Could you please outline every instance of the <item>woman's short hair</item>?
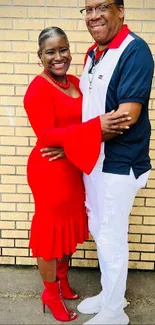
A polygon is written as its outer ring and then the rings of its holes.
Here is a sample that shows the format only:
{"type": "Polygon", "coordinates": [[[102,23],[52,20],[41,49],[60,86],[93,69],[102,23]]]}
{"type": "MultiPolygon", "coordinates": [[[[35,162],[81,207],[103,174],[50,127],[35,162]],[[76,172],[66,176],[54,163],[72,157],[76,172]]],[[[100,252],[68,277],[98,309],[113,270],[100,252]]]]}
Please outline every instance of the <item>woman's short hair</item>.
{"type": "Polygon", "coordinates": [[[41,53],[44,46],[44,42],[49,38],[52,37],[59,36],[64,38],[69,45],[69,42],[66,34],[61,28],[54,26],[50,27],[48,27],[41,31],[40,35],[39,33],[38,42],[39,48],[37,53],[38,53],[39,58],[41,57],[41,53]]]}

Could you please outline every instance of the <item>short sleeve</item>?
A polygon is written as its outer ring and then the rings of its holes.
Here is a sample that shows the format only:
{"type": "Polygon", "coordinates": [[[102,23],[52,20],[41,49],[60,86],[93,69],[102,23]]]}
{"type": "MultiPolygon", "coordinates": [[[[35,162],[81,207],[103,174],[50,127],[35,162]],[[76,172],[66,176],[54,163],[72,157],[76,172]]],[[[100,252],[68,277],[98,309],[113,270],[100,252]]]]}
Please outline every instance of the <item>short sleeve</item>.
{"type": "Polygon", "coordinates": [[[150,93],[153,75],[154,65],[153,57],[149,48],[145,41],[139,38],[132,41],[127,47],[123,53],[119,61],[119,82],[117,90],[117,94],[118,104],[129,102],[136,102],[141,103],[143,106],[147,100],[148,101],[150,93]]]}

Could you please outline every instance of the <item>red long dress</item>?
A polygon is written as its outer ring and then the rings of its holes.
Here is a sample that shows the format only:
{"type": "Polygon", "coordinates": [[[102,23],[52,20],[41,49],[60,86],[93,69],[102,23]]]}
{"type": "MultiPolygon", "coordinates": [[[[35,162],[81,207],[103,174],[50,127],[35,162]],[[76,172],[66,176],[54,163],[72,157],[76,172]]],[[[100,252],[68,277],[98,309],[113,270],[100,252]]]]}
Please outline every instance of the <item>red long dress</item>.
{"type": "MultiPolygon", "coordinates": [[[[31,125],[38,139],[36,144],[29,156],[27,167],[27,173],[28,183],[33,194],[35,205],[35,213],[32,220],[29,245],[32,250],[33,257],[42,257],[46,260],[50,260],[54,258],[60,258],[76,251],[77,243],[83,243],[88,237],[88,233],[87,218],[84,203],[85,197],[81,169],[89,173],[94,165],[98,157],[101,138],[100,124],[97,118],[89,123],[84,123],[82,128],[81,119],[82,97],[80,94],[78,98],[72,98],[61,91],[41,76],[37,76],[30,84],[24,98],[24,105],[31,125]],[[40,149],[49,146],[63,146],[67,156],[58,160],[49,162],[49,157],[42,157],[40,149]],[[83,137],[85,131],[89,134],[92,127],[96,133],[95,140],[97,144],[93,153],[89,153],[90,146],[88,144],[88,158],[91,163],[86,162],[85,146],[91,138],[92,135],[83,137]]],[[[69,79],[79,91],[78,85],[79,81],[75,76],[68,75],[69,79]]]]}

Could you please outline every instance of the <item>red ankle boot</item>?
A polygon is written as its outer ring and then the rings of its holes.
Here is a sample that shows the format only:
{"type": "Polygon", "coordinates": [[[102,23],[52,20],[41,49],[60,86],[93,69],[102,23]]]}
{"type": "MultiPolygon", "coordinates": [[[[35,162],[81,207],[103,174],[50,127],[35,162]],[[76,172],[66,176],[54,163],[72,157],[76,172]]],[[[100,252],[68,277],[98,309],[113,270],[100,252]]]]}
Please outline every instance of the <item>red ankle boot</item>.
{"type": "Polygon", "coordinates": [[[47,305],[54,317],[58,320],[64,322],[62,321],[68,322],[66,321],[71,321],[77,318],[77,314],[74,313],[67,308],[62,298],[60,286],[60,281],[52,282],[48,282],[44,281],[45,288],[42,294],[43,311],[45,314],[45,305],[47,305]]]}
{"type": "Polygon", "coordinates": [[[63,298],[71,300],[74,300],[79,298],[79,296],[70,286],[67,276],[69,265],[69,261],[61,262],[62,261],[57,261],[56,264],[56,274],[58,278],[60,281],[60,283],[62,295],[63,298]]]}

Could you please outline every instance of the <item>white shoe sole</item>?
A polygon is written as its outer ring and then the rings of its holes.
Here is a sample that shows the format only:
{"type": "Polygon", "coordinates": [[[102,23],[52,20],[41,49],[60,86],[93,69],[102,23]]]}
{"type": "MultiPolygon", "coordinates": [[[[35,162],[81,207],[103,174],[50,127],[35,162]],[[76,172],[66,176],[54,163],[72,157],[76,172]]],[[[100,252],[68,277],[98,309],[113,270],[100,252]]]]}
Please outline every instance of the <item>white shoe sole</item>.
{"type": "Polygon", "coordinates": [[[99,319],[97,316],[99,315],[97,315],[88,321],[83,324],[86,325],[101,325],[99,324],[106,325],[128,325],[129,323],[129,317],[124,313],[125,314],[120,317],[114,319],[114,318],[112,319],[108,318],[104,318],[104,314],[101,319],[101,315],[99,319]]]}
{"type": "MultiPolygon", "coordinates": [[[[77,307],[77,309],[80,313],[85,314],[95,314],[99,313],[99,312],[101,308],[101,306],[99,305],[91,307],[86,307],[82,305],[84,305],[84,301],[82,301],[77,307]]],[[[124,309],[131,303],[129,302],[124,298],[123,310],[124,309]]],[[[85,300],[90,299],[92,298],[88,298],[85,300]]],[[[89,301],[86,303],[89,304],[89,301]]]]}

